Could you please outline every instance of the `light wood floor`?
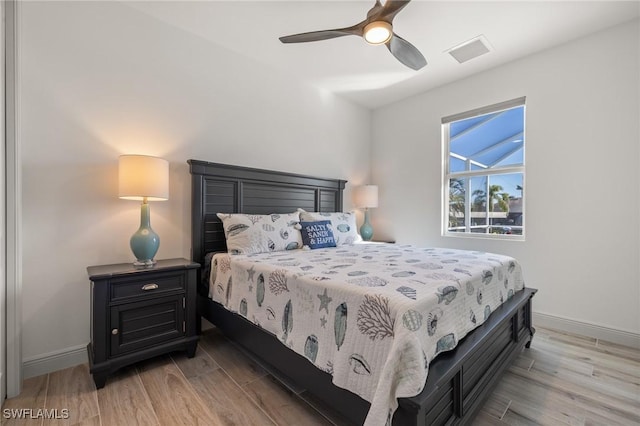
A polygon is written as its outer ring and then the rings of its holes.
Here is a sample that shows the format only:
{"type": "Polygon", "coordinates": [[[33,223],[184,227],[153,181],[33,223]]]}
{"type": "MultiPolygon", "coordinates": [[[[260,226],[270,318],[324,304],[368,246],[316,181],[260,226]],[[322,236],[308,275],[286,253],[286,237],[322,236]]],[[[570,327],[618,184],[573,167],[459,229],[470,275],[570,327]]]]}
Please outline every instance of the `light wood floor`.
{"type": "MultiPolygon", "coordinates": [[[[96,390],[86,364],[26,380],[21,396],[4,401],[3,409],[47,409],[69,409],[69,418],[62,420],[9,420],[2,418],[3,425],[194,425],[342,425],[346,423],[325,407],[321,407],[304,393],[284,387],[245,356],[213,328],[204,333],[195,358],[189,359],[178,353],[137,364],[110,376],[104,389],[96,390]]],[[[473,423],[479,425],[640,425],[640,350],[538,328],[531,349],[525,349],[505,374],[497,388],[473,423]]]]}

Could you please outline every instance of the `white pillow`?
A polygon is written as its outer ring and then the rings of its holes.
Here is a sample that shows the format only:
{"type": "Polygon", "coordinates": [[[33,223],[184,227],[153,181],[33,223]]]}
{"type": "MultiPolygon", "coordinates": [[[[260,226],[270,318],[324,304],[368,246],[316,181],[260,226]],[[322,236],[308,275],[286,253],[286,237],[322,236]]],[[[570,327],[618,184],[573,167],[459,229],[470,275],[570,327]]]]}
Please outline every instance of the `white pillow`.
{"type": "Polygon", "coordinates": [[[244,214],[230,214],[218,213],[217,215],[222,221],[225,234],[228,252],[232,254],[246,254],[290,250],[302,248],[302,239],[299,227],[300,218],[299,212],[289,214],[254,215],[244,214]]]}
{"type": "Polygon", "coordinates": [[[301,221],[309,221],[330,220],[332,225],[334,237],[337,245],[338,246],[349,244],[362,241],[362,237],[358,234],[355,213],[351,212],[332,212],[328,213],[322,212],[307,212],[302,209],[298,209],[301,221]]]}

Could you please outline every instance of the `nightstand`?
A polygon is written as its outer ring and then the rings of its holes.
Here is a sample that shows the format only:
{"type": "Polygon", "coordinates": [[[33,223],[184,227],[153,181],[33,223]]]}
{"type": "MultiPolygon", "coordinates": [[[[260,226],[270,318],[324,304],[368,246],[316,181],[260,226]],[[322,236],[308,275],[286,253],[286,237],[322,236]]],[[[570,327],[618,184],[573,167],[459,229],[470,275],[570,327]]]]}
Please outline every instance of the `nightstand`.
{"type": "Polygon", "coordinates": [[[198,338],[196,331],[197,316],[196,309],[196,293],[198,264],[184,259],[159,260],[152,268],[138,269],[130,263],[87,267],[87,271],[91,281],[91,341],[87,347],[90,369],[97,388],[103,388],[108,374],[128,365],[155,356],[177,350],[186,350],[189,358],[195,355],[198,338]]]}

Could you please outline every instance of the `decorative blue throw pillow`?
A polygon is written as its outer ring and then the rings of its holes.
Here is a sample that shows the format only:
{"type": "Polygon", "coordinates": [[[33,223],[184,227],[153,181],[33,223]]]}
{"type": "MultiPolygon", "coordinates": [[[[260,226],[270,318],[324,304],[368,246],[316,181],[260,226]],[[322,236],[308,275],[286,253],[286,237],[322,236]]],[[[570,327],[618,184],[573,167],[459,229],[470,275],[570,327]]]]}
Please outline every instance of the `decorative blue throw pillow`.
{"type": "Polygon", "coordinates": [[[357,231],[355,213],[351,212],[307,212],[302,209],[298,209],[301,221],[315,221],[330,220],[332,225],[332,229],[334,233],[334,238],[336,242],[336,247],[347,244],[347,246],[363,240],[357,231]]]}
{"type": "Polygon", "coordinates": [[[331,221],[325,219],[324,221],[300,222],[303,245],[307,246],[312,249],[315,249],[329,247],[336,247],[336,243],[333,232],[331,221]]]}

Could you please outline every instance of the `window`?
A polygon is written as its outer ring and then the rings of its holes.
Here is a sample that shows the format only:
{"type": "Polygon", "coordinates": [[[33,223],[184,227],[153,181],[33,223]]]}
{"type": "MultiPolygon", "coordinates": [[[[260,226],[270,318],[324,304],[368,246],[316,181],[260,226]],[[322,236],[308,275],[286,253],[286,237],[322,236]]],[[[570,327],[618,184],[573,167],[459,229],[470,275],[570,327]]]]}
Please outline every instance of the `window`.
{"type": "Polygon", "coordinates": [[[508,239],[522,239],[524,235],[524,190],[525,160],[524,156],[525,136],[525,97],[443,118],[444,176],[443,235],[480,235],[508,239]]]}

